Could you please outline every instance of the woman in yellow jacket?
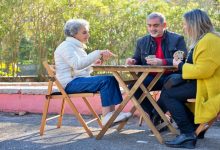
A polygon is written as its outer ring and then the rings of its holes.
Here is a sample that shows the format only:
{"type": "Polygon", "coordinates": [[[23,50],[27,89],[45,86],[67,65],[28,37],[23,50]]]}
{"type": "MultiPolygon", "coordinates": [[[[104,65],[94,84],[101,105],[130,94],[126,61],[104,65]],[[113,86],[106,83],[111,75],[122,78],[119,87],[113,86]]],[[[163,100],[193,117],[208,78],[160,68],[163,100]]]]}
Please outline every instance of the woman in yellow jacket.
{"type": "MultiPolygon", "coordinates": [[[[173,64],[175,66],[182,71],[182,77],[186,81],[169,89],[164,88],[161,93],[160,101],[164,103],[167,108],[170,112],[173,118],[177,124],[180,130],[180,135],[174,139],[170,141],[166,141],[165,144],[170,147],[194,148],[198,137],[197,138],[195,134],[195,130],[198,124],[207,122],[216,117],[220,110],[220,83],[219,85],[220,77],[220,35],[215,31],[210,19],[206,13],[198,9],[195,9],[184,14],[183,24],[183,28],[189,40],[190,44],[190,50],[186,59],[186,63],[184,63],[174,57],[173,64]],[[195,109],[195,114],[191,113],[191,111],[186,107],[187,99],[190,98],[196,98],[195,109]]],[[[204,138],[204,134],[203,136],[199,136],[199,138],[204,138]]]]}

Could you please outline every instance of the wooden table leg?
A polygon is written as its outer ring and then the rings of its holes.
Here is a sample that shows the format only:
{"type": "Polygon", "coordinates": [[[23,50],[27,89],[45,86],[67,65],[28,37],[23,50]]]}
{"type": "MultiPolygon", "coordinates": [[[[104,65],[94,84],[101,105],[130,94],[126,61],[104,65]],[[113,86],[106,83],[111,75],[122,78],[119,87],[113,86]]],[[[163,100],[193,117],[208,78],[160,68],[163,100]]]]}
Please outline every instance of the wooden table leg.
{"type": "MultiPolygon", "coordinates": [[[[143,92],[139,99],[138,100],[139,104],[143,101],[145,97],[147,97],[155,109],[164,121],[164,125],[168,126],[169,130],[174,134],[177,134],[178,133],[176,129],[174,128],[161,109],[157,104],[155,100],[152,97],[150,93],[150,91],[160,78],[162,76],[163,72],[159,72],[148,86],[146,90],[145,86],[142,84],[140,85],[140,89],[141,88],[143,92]]],[[[124,123],[121,123],[117,129],[119,131],[123,128],[126,123],[127,122],[122,122],[124,123]]],[[[136,73],[132,72],[131,71],[131,75],[132,75],[134,79],[138,79],[139,78],[136,73]]],[[[135,106],[133,106],[130,112],[133,113],[134,113],[136,109],[135,106]]]]}
{"type": "MultiPolygon", "coordinates": [[[[146,97],[146,95],[148,99],[151,103],[160,116],[164,121],[166,126],[168,126],[169,130],[174,134],[175,134],[179,133],[177,131],[168,120],[164,113],[153,98],[152,97],[150,93],[149,93],[150,91],[160,78],[162,76],[163,72],[160,73],[159,72],[148,86],[146,90],[145,86],[141,85],[140,88],[142,89],[143,93],[141,96],[146,97]]],[[[134,74],[132,74],[134,78],[139,78],[134,74]]],[[[140,104],[142,102],[142,98],[140,102],[139,100],[140,104]]]]}
{"type": "Polygon", "coordinates": [[[163,139],[161,135],[158,131],[156,127],[154,125],[150,119],[146,114],[146,113],[140,105],[138,101],[133,98],[132,101],[137,109],[138,109],[140,113],[143,117],[144,120],[153,133],[157,139],[161,144],[163,143],[163,139]]]}
{"type": "Polygon", "coordinates": [[[143,73],[134,85],[131,90],[129,90],[121,77],[117,71],[114,71],[113,74],[119,83],[121,86],[122,84],[122,86],[127,88],[126,93],[127,91],[127,95],[117,109],[109,120],[99,133],[96,138],[97,139],[101,139],[111,125],[116,118],[126,105],[130,99],[136,91],[142,82],[145,78],[148,73],[143,73]]]}
{"type": "MultiPolygon", "coordinates": [[[[159,73],[155,76],[157,76],[157,78],[153,79],[151,83],[150,83],[148,87],[150,88],[150,90],[147,91],[143,83],[142,85],[141,83],[140,88],[141,88],[143,92],[139,99],[138,100],[139,104],[144,100],[146,96],[146,92],[149,92],[151,89],[155,84],[159,79],[162,75],[163,73],[162,71],[161,73],[159,73]]],[[[134,80],[137,80],[138,79],[140,75],[139,76],[134,72],[130,72],[130,73],[132,76],[134,80]]],[[[117,129],[119,131],[122,129],[127,122],[126,121],[122,123],[121,123],[117,129]]],[[[132,114],[135,112],[136,108],[136,106],[135,108],[134,105],[130,111],[132,114]]],[[[124,89],[126,88],[128,91],[127,87],[127,86],[122,88],[124,89]]],[[[147,74],[145,78],[146,78],[148,74],[147,74]]]]}
{"type": "MultiPolygon", "coordinates": [[[[163,139],[162,137],[154,125],[151,121],[149,117],[145,115],[147,114],[145,112],[142,108],[139,103],[133,95],[134,93],[132,93],[132,97],[131,99],[134,105],[134,106],[131,111],[131,113],[135,113],[133,112],[137,109],[136,108],[138,109],[140,113],[143,117],[149,128],[150,128],[157,139],[161,144],[163,143],[163,139]]],[[[135,84],[134,85],[131,90],[133,90],[134,87],[135,89],[135,93],[137,89],[138,89],[140,85],[144,86],[143,83],[144,80],[148,74],[149,73],[142,73],[142,75],[140,77],[136,78],[137,80],[135,84]],[[137,88],[136,85],[136,84],[139,85],[137,88]],[[141,77],[141,81],[140,79],[141,77]]],[[[122,84],[120,84],[125,91],[128,92],[129,92],[129,90],[127,86],[128,85],[122,84]]],[[[122,122],[118,128],[118,130],[126,124],[126,122],[122,122]]],[[[149,93],[146,89],[144,92],[148,94],[149,93]]]]}

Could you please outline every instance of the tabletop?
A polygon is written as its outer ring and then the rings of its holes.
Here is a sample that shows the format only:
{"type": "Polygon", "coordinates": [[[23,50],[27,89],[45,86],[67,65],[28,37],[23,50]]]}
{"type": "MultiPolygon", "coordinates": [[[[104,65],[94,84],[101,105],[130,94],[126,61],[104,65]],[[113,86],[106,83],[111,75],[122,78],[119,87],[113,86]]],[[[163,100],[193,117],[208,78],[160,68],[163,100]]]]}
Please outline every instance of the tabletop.
{"type": "Polygon", "coordinates": [[[178,69],[173,66],[161,66],[145,65],[94,65],[93,67],[92,65],[93,71],[128,71],[133,72],[131,71],[138,72],[161,72],[161,70],[172,71],[174,71],[178,69]]]}

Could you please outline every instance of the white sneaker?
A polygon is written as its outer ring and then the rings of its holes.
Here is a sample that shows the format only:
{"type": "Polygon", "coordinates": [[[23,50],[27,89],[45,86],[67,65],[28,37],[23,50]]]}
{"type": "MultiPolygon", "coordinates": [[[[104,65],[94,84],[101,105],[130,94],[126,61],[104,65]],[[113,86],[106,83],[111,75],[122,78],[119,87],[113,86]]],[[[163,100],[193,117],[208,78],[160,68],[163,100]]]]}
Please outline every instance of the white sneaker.
{"type": "Polygon", "coordinates": [[[121,112],[128,118],[130,118],[132,116],[131,112],[121,112]]]}
{"type": "MultiPolygon", "coordinates": [[[[114,123],[117,122],[119,122],[126,119],[127,118],[129,118],[127,116],[129,115],[126,113],[121,112],[114,121],[114,123]]],[[[108,113],[103,117],[102,118],[102,125],[105,125],[111,117],[112,116],[114,112],[110,112],[108,113]]],[[[130,115],[131,117],[131,114],[130,115]]]]}

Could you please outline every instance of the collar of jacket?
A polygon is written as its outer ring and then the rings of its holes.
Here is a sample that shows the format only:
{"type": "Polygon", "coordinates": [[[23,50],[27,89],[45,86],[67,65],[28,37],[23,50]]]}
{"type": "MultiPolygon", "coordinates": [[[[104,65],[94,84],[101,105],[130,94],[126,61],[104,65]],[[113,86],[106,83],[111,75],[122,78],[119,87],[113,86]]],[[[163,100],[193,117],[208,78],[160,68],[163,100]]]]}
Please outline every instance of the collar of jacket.
{"type": "Polygon", "coordinates": [[[86,48],[86,45],[81,42],[75,38],[71,37],[66,37],[66,42],[70,43],[71,45],[76,46],[80,48],[86,48]]]}

